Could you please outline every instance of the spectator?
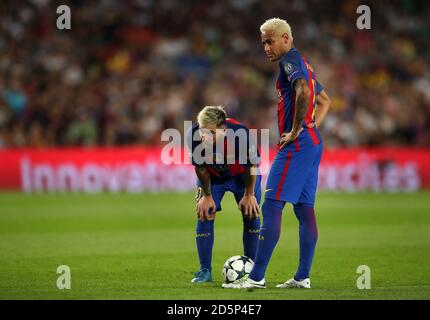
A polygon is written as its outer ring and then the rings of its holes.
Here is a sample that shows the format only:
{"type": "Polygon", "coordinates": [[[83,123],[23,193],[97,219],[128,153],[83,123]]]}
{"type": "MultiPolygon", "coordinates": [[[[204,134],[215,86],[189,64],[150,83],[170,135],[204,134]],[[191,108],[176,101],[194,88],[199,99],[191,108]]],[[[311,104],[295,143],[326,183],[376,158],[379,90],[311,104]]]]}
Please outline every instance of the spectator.
{"type": "Polygon", "coordinates": [[[255,128],[270,128],[274,144],[279,135],[273,125],[276,112],[276,94],[274,90],[273,65],[266,61],[259,40],[259,25],[268,17],[279,16],[288,19],[298,39],[296,45],[317,67],[317,76],[333,99],[333,108],[321,130],[327,146],[430,145],[430,53],[428,42],[430,35],[430,5],[425,1],[379,1],[372,3],[372,30],[359,31],[355,26],[357,1],[292,1],[290,5],[275,1],[237,0],[203,2],[139,0],[117,1],[75,1],[72,5],[72,30],[56,30],[56,10],[49,1],[21,1],[5,0],[0,2],[0,147],[39,147],[73,145],[159,144],[162,130],[171,127],[182,129],[184,120],[195,120],[196,113],[205,104],[223,104],[230,115],[255,128]]]}

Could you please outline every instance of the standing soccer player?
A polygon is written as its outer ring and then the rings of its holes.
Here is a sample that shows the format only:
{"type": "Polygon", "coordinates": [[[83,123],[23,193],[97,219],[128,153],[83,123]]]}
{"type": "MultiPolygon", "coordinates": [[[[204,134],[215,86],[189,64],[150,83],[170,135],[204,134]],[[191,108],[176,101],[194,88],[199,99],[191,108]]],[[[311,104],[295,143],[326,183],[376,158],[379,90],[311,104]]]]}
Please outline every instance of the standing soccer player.
{"type": "Polygon", "coordinates": [[[280,236],[282,211],[287,201],[291,203],[299,223],[300,258],[297,272],[294,277],[276,287],[281,288],[310,288],[310,272],[318,235],[314,208],[319,166],[322,152],[322,139],[317,129],[321,124],[329,109],[330,100],[317,80],[313,69],[309,63],[293,45],[293,38],[291,29],[287,21],[277,18],[273,18],[265,22],[260,28],[262,41],[266,55],[271,62],[279,61],[279,74],[276,86],[278,94],[278,105],[277,109],[279,133],[281,137],[278,150],[270,171],[268,178],[264,202],[262,207],[263,219],[263,224],[260,232],[255,265],[249,277],[244,277],[231,284],[223,284],[224,288],[266,288],[264,276],[270,259],[280,236]]]}
{"type": "Polygon", "coordinates": [[[255,260],[260,225],[259,212],[259,205],[261,197],[261,189],[260,184],[261,176],[257,174],[257,166],[259,159],[256,143],[250,135],[249,129],[235,120],[227,117],[225,110],[219,106],[206,106],[198,115],[198,120],[187,133],[187,143],[198,180],[196,199],[197,203],[196,210],[198,220],[196,228],[196,242],[200,265],[200,269],[192,280],[193,283],[212,282],[212,253],[214,241],[214,220],[217,212],[221,211],[221,201],[226,192],[232,192],[243,216],[243,239],[244,255],[255,260]]]}

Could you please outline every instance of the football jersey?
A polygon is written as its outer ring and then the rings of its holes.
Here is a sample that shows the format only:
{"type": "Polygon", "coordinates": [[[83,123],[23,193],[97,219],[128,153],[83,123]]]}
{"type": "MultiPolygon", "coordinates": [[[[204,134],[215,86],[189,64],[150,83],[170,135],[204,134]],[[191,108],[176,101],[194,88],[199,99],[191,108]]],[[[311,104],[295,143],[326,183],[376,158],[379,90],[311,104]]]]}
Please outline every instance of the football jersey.
{"type": "MultiPolygon", "coordinates": [[[[216,150],[216,145],[213,145],[213,156],[212,163],[207,163],[210,161],[204,161],[202,164],[202,157],[206,156],[204,150],[201,156],[199,151],[195,149],[202,143],[198,123],[194,123],[186,135],[186,143],[189,151],[191,162],[194,166],[205,166],[211,176],[211,181],[216,182],[221,182],[230,179],[235,176],[242,174],[246,171],[246,167],[253,165],[258,165],[260,158],[257,146],[255,140],[251,135],[248,128],[234,119],[227,118],[225,122],[227,129],[231,129],[233,133],[238,133],[239,130],[243,130],[242,132],[246,137],[246,141],[241,141],[236,135],[234,138],[234,148],[227,148],[227,137],[225,137],[222,146],[222,150],[216,150]],[[246,143],[246,147],[245,145],[240,146],[241,143],[246,143]],[[230,154],[227,151],[234,152],[234,154],[230,154]],[[229,159],[230,164],[228,164],[227,159],[229,159]]],[[[230,139],[229,143],[233,143],[233,139],[230,139]]]]}
{"type": "Polygon", "coordinates": [[[292,129],[295,111],[295,104],[296,98],[294,86],[296,80],[301,79],[305,79],[311,92],[310,99],[306,115],[303,123],[303,127],[313,127],[314,125],[316,102],[316,95],[320,93],[323,89],[323,86],[317,81],[315,73],[306,58],[302,56],[296,48],[293,48],[281,58],[279,62],[279,75],[276,83],[276,87],[278,92],[278,104],[277,109],[279,134],[290,132],[292,129]]]}

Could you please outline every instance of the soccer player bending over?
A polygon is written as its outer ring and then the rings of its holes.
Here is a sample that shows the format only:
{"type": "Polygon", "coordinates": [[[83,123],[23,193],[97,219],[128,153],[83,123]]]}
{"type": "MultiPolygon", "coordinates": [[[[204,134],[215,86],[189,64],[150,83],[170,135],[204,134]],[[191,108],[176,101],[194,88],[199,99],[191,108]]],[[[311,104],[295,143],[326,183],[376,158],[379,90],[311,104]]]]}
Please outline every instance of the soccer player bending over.
{"type": "Polygon", "coordinates": [[[299,223],[300,258],[296,275],[282,284],[277,285],[278,288],[310,288],[310,272],[318,235],[314,207],[318,176],[318,172],[322,151],[322,140],[317,128],[320,126],[328,111],[331,101],[317,80],[313,69],[309,63],[293,45],[293,38],[290,26],[286,21],[278,18],[274,18],[267,21],[260,27],[262,43],[268,59],[272,62],[278,61],[279,71],[276,87],[278,94],[278,104],[277,108],[279,133],[281,137],[278,151],[270,170],[267,183],[264,202],[262,206],[263,224],[260,233],[254,268],[248,277],[244,277],[231,284],[223,284],[223,288],[266,288],[264,276],[271,256],[280,236],[282,212],[286,202],[291,203],[299,223]]]}
{"type": "Polygon", "coordinates": [[[255,141],[250,135],[248,128],[233,119],[228,118],[224,109],[219,106],[206,106],[198,115],[198,120],[187,133],[186,140],[197,177],[196,211],[198,220],[196,230],[196,242],[200,265],[200,269],[192,280],[193,283],[210,282],[212,278],[211,270],[212,252],[214,241],[214,221],[217,212],[221,211],[221,202],[224,195],[227,191],[232,192],[239,208],[242,212],[243,224],[243,237],[244,255],[255,260],[260,225],[259,212],[259,205],[261,197],[261,190],[260,186],[261,176],[257,174],[257,165],[259,161],[259,157],[255,141]]]}

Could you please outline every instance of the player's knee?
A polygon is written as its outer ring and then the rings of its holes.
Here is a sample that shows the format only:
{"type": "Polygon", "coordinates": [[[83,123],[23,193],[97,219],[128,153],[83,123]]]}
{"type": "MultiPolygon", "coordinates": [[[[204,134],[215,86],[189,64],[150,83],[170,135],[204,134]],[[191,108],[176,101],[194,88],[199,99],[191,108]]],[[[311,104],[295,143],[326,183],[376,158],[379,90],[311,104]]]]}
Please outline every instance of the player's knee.
{"type": "Polygon", "coordinates": [[[313,206],[301,203],[298,203],[293,205],[293,210],[296,216],[299,220],[308,218],[309,212],[310,211],[314,212],[314,208],[313,206]]]}
{"type": "Polygon", "coordinates": [[[201,223],[203,224],[207,223],[211,223],[213,224],[215,220],[216,216],[216,213],[218,212],[213,212],[215,213],[212,213],[208,215],[206,220],[204,221],[200,221],[198,217],[196,217],[197,221],[197,224],[201,223]]]}
{"type": "Polygon", "coordinates": [[[283,208],[285,204],[285,202],[278,200],[269,199],[265,199],[264,204],[263,202],[262,209],[263,217],[265,217],[265,215],[280,214],[282,213],[283,208]]]}
{"type": "Polygon", "coordinates": [[[196,231],[198,234],[201,233],[205,233],[212,232],[214,227],[214,220],[207,221],[209,220],[204,221],[200,221],[198,220],[197,222],[196,231]]]}
{"type": "Polygon", "coordinates": [[[244,215],[243,216],[243,226],[245,231],[249,231],[251,233],[255,231],[255,230],[259,230],[260,226],[260,219],[258,218],[254,219],[250,219],[244,215]]]}
{"type": "Polygon", "coordinates": [[[262,206],[263,218],[263,224],[260,233],[261,236],[265,237],[270,236],[271,238],[278,239],[280,235],[281,224],[282,210],[285,204],[284,202],[270,199],[266,199],[262,206]]]}

